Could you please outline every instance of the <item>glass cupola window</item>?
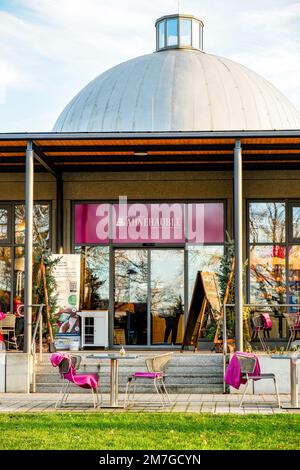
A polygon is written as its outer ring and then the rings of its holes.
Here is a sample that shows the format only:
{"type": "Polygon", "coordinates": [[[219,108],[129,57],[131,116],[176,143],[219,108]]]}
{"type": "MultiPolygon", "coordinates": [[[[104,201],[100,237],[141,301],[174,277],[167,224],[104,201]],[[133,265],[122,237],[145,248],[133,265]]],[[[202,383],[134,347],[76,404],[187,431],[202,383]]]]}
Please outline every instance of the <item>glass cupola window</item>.
{"type": "Polygon", "coordinates": [[[175,48],[181,48],[203,50],[203,29],[204,25],[202,21],[194,16],[178,14],[176,15],[170,15],[159,18],[156,22],[157,39],[156,44],[156,50],[158,51],[175,48]]]}

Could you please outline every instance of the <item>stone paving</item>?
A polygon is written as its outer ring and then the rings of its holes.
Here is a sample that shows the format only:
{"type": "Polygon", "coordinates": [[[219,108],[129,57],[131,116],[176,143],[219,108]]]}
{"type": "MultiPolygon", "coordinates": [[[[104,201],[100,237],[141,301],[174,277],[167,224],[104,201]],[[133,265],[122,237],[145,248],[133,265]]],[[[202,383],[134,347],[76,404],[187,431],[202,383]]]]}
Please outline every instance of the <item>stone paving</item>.
{"type": "MultiPolygon", "coordinates": [[[[92,399],[92,395],[87,393],[81,394],[72,393],[69,397],[67,403],[63,408],[55,409],[55,403],[58,395],[55,393],[43,393],[27,394],[7,393],[5,394],[0,394],[0,413],[12,413],[24,412],[28,413],[45,412],[111,412],[115,413],[124,412],[151,412],[155,411],[160,412],[179,412],[225,414],[247,414],[251,413],[260,414],[289,413],[300,413],[300,409],[297,410],[293,409],[278,408],[274,395],[248,395],[242,408],[239,407],[240,396],[236,394],[176,394],[170,395],[171,402],[170,406],[162,407],[156,394],[140,394],[136,395],[136,403],[125,411],[122,407],[114,409],[110,408],[105,408],[109,401],[109,396],[105,394],[103,397],[103,407],[94,409],[92,399]]],[[[281,400],[283,407],[290,404],[290,395],[281,395],[281,400]]],[[[122,406],[124,396],[120,394],[119,401],[122,406]]]]}

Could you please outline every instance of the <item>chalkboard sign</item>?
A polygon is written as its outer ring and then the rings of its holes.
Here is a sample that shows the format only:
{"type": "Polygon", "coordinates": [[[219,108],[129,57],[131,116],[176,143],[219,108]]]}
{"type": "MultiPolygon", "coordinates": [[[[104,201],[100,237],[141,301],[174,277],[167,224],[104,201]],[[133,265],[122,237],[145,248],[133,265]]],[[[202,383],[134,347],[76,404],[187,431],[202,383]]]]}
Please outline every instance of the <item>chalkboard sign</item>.
{"type": "Polygon", "coordinates": [[[193,346],[195,351],[196,351],[201,334],[205,314],[208,306],[210,306],[210,310],[214,318],[217,320],[220,316],[221,306],[216,278],[215,274],[210,272],[202,272],[198,271],[196,276],[193,293],[189,309],[188,317],[181,349],[182,353],[185,346],[193,346]]]}

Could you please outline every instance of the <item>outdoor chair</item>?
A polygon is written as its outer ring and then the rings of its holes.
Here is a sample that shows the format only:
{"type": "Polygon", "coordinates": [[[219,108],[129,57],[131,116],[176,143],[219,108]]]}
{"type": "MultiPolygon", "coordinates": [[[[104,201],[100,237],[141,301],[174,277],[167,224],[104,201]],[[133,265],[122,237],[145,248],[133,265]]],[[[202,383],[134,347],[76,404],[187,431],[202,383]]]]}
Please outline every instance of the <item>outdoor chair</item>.
{"type": "Polygon", "coordinates": [[[58,398],[55,405],[55,408],[61,407],[66,404],[72,384],[82,388],[90,389],[92,393],[94,408],[101,406],[102,400],[102,394],[100,389],[101,400],[99,404],[99,379],[100,365],[98,368],[98,373],[77,373],[81,363],[81,356],[77,355],[68,355],[61,353],[54,353],[49,359],[54,367],[58,366],[60,375],[63,382],[58,398]]]}
{"type": "Polygon", "coordinates": [[[253,393],[254,395],[254,381],[267,379],[269,380],[273,380],[276,395],[279,409],[280,407],[280,399],[277,382],[275,374],[271,373],[263,373],[258,375],[254,375],[254,373],[258,359],[254,354],[253,357],[248,357],[241,354],[236,353],[236,356],[239,362],[242,376],[242,380],[246,380],[245,388],[239,405],[241,407],[243,403],[250,381],[252,381],[253,393]]]}
{"type": "Polygon", "coordinates": [[[0,321],[0,331],[1,331],[4,338],[4,340],[7,345],[7,349],[10,350],[9,345],[12,344],[16,350],[18,349],[17,340],[15,329],[16,323],[16,316],[12,313],[7,313],[4,318],[0,321]],[[6,335],[7,339],[5,341],[5,337],[6,335]]]}
{"type": "Polygon", "coordinates": [[[165,353],[153,357],[147,358],[145,361],[147,369],[147,372],[136,372],[128,377],[125,394],[124,407],[125,408],[130,405],[130,400],[132,401],[132,405],[134,404],[136,388],[136,382],[142,379],[144,383],[152,382],[156,392],[158,394],[162,406],[170,405],[171,403],[165,384],[165,370],[167,363],[171,360],[173,353],[165,353]],[[131,387],[133,384],[133,394],[131,394],[131,387]]]}
{"type": "Polygon", "coordinates": [[[263,351],[267,351],[267,345],[265,340],[266,338],[266,334],[269,338],[270,337],[270,333],[269,333],[272,327],[272,321],[271,321],[269,313],[267,312],[255,311],[252,317],[253,325],[252,339],[251,337],[252,341],[257,338],[258,338],[262,347],[263,351]]]}
{"type": "Polygon", "coordinates": [[[284,315],[287,321],[288,326],[290,334],[286,349],[287,351],[290,349],[292,342],[296,339],[298,331],[299,333],[300,331],[300,314],[298,313],[285,313],[284,315]]]}

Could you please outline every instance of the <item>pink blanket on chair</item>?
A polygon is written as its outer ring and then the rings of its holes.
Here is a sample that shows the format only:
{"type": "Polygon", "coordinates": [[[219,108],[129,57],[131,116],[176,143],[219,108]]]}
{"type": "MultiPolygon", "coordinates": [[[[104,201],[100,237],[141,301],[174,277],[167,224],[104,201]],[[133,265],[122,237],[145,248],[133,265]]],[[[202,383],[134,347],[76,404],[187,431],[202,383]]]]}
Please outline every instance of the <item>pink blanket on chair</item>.
{"type": "Polygon", "coordinates": [[[225,374],[225,382],[229,385],[239,390],[240,385],[246,383],[246,379],[243,379],[241,371],[240,364],[238,360],[237,355],[241,355],[249,357],[252,357],[256,359],[256,363],[255,368],[253,374],[249,374],[249,376],[260,376],[260,366],[258,358],[255,354],[249,353],[240,352],[236,352],[231,359],[225,374]]]}
{"type": "MultiPolygon", "coordinates": [[[[71,366],[68,373],[64,374],[64,378],[69,381],[82,388],[91,388],[96,389],[98,385],[99,378],[97,373],[83,373],[77,374],[75,369],[71,366]]],[[[59,366],[59,365],[63,359],[68,359],[71,364],[71,359],[68,354],[60,353],[53,353],[50,358],[51,363],[55,367],[59,366]]]]}

